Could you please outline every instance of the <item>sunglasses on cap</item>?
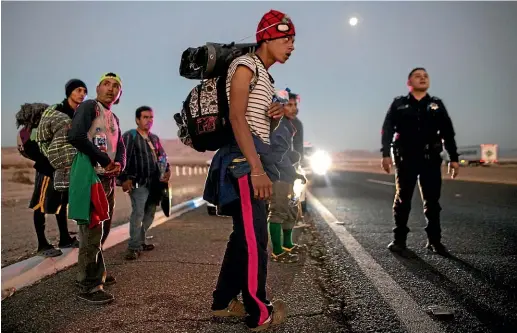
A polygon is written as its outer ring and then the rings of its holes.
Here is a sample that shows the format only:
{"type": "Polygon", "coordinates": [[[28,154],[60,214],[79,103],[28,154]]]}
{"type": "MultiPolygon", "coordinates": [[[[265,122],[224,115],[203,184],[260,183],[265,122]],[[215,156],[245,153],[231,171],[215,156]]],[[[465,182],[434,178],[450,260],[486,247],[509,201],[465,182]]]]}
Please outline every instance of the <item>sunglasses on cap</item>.
{"type": "Polygon", "coordinates": [[[290,28],[289,24],[283,23],[276,23],[271,25],[270,25],[257,31],[256,33],[259,33],[264,31],[274,26],[276,26],[276,30],[279,32],[285,33],[289,32],[290,28]]]}

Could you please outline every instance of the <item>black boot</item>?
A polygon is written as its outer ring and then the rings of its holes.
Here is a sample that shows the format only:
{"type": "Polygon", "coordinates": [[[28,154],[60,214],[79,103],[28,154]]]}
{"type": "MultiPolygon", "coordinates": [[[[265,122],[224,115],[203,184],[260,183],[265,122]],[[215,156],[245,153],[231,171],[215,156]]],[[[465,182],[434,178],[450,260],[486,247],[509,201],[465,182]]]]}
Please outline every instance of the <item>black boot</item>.
{"type": "Polygon", "coordinates": [[[402,233],[398,230],[394,230],[394,240],[388,245],[388,249],[393,252],[400,253],[404,252],[407,248],[406,242],[407,238],[407,232],[402,233]]]}
{"type": "Polygon", "coordinates": [[[388,244],[388,248],[390,251],[400,253],[406,250],[407,249],[406,242],[404,241],[395,240],[388,244]]]}
{"type": "Polygon", "coordinates": [[[446,247],[442,244],[440,240],[438,240],[428,239],[427,243],[425,247],[429,250],[435,253],[443,256],[446,257],[450,255],[446,247]]]}

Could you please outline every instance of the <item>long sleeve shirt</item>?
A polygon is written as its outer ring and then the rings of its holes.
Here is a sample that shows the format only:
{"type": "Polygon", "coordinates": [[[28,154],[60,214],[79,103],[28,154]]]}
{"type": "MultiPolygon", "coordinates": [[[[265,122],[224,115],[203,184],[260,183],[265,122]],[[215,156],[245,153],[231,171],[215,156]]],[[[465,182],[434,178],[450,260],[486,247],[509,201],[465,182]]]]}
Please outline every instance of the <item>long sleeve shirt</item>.
{"type": "Polygon", "coordinates": [[[458,162],[458,156],[455,138],[455,133],[452,121],[441,99],[427,95],[420,100],[416,100],[412,94],[395,98],[387,112],[382,126],[381,139],[382,146],[381,151],[383,157],[389,157],[392,145],[400,154],[408,156],[415,156],[421,154],[439,154],[442,149],[442,140],[443,146],[449,155],[451,162],[458,162]]]}
{"type": "MultiPolygon", "coordinates": [[[[74,115],[71,128],[68,134],[68,140],[77,150],[87,155],[94,166],[98,162],[102,167],[106,167],[112,161],[121,163],[121,170],[124,170],[126,159],[126,151],[119,125],[119,118],[112,114],[115,122],[110,125],[115,138],[112,150],[115,150],[114,154],[114,158],[111,158],[108,153],[100,150],[93,142],[91,136],[92,129],[96,124],[102,111],[98,105],[96,100],[89,100],[84,102],[79,106],[74,115]]],[[[110,142],[112,141],[108,138],[110,142]]]]}

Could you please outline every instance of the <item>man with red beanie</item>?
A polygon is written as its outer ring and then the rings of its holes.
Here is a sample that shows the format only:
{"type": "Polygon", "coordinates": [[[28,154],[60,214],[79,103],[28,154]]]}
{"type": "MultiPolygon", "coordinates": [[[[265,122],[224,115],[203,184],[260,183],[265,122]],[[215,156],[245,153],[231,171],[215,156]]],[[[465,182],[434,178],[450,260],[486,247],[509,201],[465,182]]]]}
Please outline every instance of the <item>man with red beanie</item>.
{"type": "Polygon", "coordinates": [[[218,209],[233,217],[233,230],[228,243],[216,288],[213,294],[212,310],[215,316],[247,316],[246,324],[253,331],[261,331],[284,321],[286,317],[285,304],[281,301],[270,302],[266,297],[266,284],[268,255],[267,251],[268,239],[266,202],[272,195],[272,182],[279,178],[278,170],[270,161],[270,132],[271,118],[280,118],[284,113],[283,104],[272,103],[274,92],[274,81],[267,69],[277,62],[286,63],[294,49],[295,27],[288,16],[272,9],[262,17],[257,29],[256,36],[259,46],[254,54],[247,54],[237,58],[230,64],[226,81],[226,91],[229,102],[229,117],[235,138],[234,142],[219,149],[212,161],[211,171],[219,173],[222,177],[214,177],[218,181],[208,182],[204,192],[210,191],[224,197],[225,201],[220,203],[218,209]],[[237,300],[237,295],[242,292],[243,303],[237,300]]]}

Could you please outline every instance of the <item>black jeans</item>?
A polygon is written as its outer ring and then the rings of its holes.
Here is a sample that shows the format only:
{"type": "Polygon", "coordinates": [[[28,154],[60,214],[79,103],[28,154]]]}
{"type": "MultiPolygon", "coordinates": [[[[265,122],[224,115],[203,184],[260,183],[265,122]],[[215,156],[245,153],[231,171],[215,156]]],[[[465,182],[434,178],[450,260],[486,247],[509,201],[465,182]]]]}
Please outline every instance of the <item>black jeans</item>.
{"type": "Polygon", "coordinates": [[[243,303],[249,316],[246,320],[248,327],[253,328],[264,323],[269,317],[272,310],[272,305],[266,297],[266,288],[268,253],[267,248],[268,243],[267,216],[265,202],[253,198],[253,190],[249,175],[245,175],[234,182],[241,199],[231,204],[230,208],[233,213],[233,229],[228,242],[221,269],[216,288],[213,294],[212,310],[220,310],[226,308],[232,299],[236,297],[242,292],[243,303]]]}
{"type": "Polygon", "coordinates": [[[423,208],[427,223],[427,225],[425,229],[429,240],[439,242],[441,238],[440,213],[441,209],[439,202],[440,197],[442,180],[441,175],[441,158],[413,158],[401,157],[395,159],[396,169],[396,192],[393,207],[393,214],[396,227],[393,229],[395,240],[404,243],[410,230],[407,226],[409,214],[411,209],[411,202],[417,179],[419,183],[420,191],[423,202],[423,208]]]}

